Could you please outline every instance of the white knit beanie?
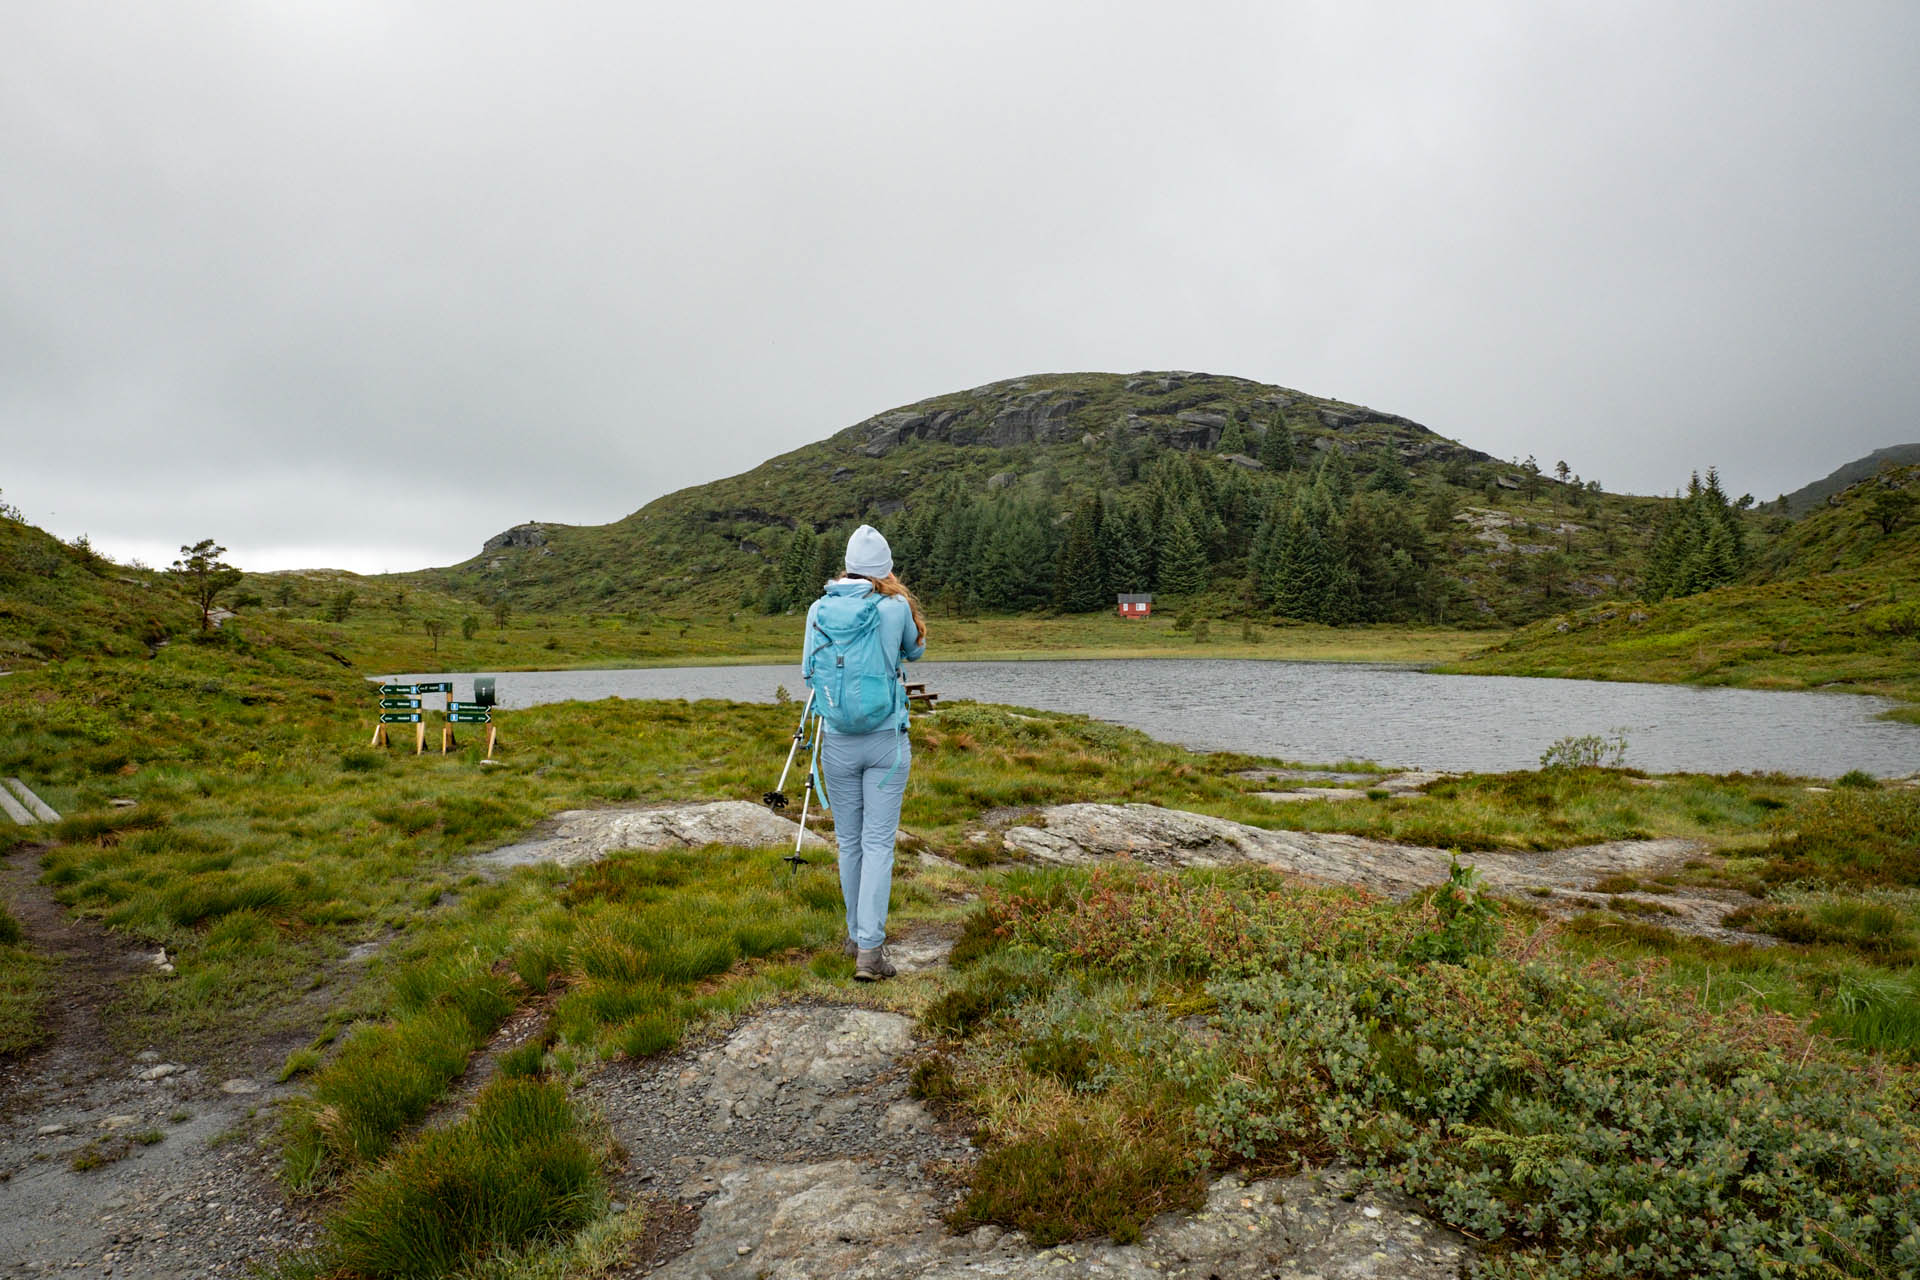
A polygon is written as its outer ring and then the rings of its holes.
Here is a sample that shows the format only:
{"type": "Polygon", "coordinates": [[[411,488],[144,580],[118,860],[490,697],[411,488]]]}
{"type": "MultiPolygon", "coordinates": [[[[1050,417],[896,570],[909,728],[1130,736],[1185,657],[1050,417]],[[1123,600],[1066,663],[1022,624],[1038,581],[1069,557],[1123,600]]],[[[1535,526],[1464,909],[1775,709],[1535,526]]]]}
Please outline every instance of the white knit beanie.
{"type": "Polygon", "coordinates": [[[869,525],[862,525],[849,537],[845,557],[845,566],[848,573],[876,579],[884,578],[892,573],[893,565],[890,548],[884,536],[869,525]]]}

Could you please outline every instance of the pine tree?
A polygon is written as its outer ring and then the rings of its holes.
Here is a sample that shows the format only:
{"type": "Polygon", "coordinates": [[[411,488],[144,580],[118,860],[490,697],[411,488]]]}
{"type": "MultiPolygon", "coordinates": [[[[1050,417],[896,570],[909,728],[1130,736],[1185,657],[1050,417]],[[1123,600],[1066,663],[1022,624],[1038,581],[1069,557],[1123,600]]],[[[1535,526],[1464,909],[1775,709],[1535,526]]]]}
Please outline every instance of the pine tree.
{"type": "Polygon", "coordinates": [[[1335,510],[1343,510],[1352,498],[1354,491],[1354,477],[1351,465],[1344,453],[1337,445],[1324,453],[1316,470],[1315,483],[1325,489],[1335,510]]]}
{"type": "Polygon", "coordinates": [[[1216,445],[1216,452],[1223,455],[1232,454],[1245,454],[1248,448],[1244,430],[1237,419],[1230,418],[1225,427],[1216,445]]]}
{"type": "Polygon", "coordinates": [[[843,567],[844,551],[850,530],[829,529],[817,542],[812,572],[806,585],[805,601],[796,601],[802,603],[816,597],[824,588],[824,584],[836,576],[843,567]]]}
{"type": "Polygon", "coordinates": [[[1134,594],[1149,591],[1152,581],[1152,565],[1150,537],[1145,519],[1137,503],[1129,502],[1123,505],[1116,503],[1102,523],[1102,535],[1105,546],[1101,557],[1105,568],[1108,600],[1120,593],[1134,594]]]}
{"type": "Polygon", "coordinates": [[[1274,568],[1272,587],[1275,607],[1284,616],[1304,621],[1320,621],[1333,574],[1325,539],[1297,507],[1290,517],[1284,533],[1278,543],[1278,560],[1274,568]]]}
{"type": "Polygon", "coordinates": [[[1175,505],[1166,521],[1157,557],[1158,572],[1157,590],[1170,596],[1182,597],[1195,595],[1206,589],[1208,568],[1204,546],[1183,508],[1175,505]]]}
{"type": "Polygon", "coordinates": [[[1073,613],[1095,612],[1107,607],[1111,599],[1106,590],[1106,579],[1101,557],[1103,514],[1101,497],[1096,494],[1080,502],[1068,524],[1065,540],[1058,556],[1054,599],[1055,607],[1073,613]]]}
{"type": "Polygon", "coordinates": [[[814,577],[817,543],[816,537],[811,528],[803,522],[797,525],[788,541],[779,572],[779,585],[784,606],[790,608],[813,599],[818,582],[814,577]]]}
{"type": "Polygon", "coordinates": [[[1293,436],[1283,418],[1276,417],[1267,429],[1261,443],[1259,459],[1270,473],[1280,475],[1291,471],[1295,464],[1293,436]]]}
{"type": "Polygon", "coordinates": [[[1728,501],[1715,468],[1710,468],[1704,484],[1697,473],[1691,474],[1685,495],[1674,498],[1646,558],[1644,585],[1646,598],[1653,600],[1691,594],[1731,583],[1745,571],[1749,556],[1737,508],[1728,501]]]}
{"type": "Polygon", "coordinates": [[[985,534],[973,582],[969,584],[980,605],[989,609],[1022,610],[1043,607],[1050,603],[1055,574],[1054,534],[1043,499],[1004,499],[987,507],[981,526],[985,534]]]}
{"type": "Polygon", "coordinates": [[[1412,489],[1411,478],[1396,449],[1390,445],[1380,449],[1376,469],[1369,482],[1369,490],[1400,496],[1409,495],[1412,489]]]}

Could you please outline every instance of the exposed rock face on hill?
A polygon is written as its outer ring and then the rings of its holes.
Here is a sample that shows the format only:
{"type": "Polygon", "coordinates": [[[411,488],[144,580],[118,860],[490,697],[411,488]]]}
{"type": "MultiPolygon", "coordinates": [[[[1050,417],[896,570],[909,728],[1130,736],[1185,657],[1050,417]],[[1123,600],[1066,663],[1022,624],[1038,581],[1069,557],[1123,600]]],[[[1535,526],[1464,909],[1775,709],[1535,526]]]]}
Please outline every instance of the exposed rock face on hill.
{"type": "Polygon", "coordinates": [[[486,553],[509,549],[519,549],[541,547],[547,545],[548,537],[545,527],[537,523],[528,523],[512,527],[486,540],[483,549],[486,553]]]}
{"type": "MultiPolygon", "coordinates": [[[[1300,395],[1241,379],[1189,373],[1141,374],[1126,380],[1118,397],[1072,387],[1036,385],[1052,379],[1026,378],[997,383],[876,415],[842,433],[866,457],[881,458],[913,440],[1001,448],[1072,443],[1089,433],[1117,428],[1136,436],[1152,435],[1166,446],[1186,451],[1215,449],[1230,420],[1263,421],[1281,416],[1304,400],[1300,395]],[[1166,398],[1157,403],[1141,401],[1147,395],[1166,398]]],[[[1343,433],[1367,426],[1389,429],[1404,458],[1491,461],[1489,456],[1438,436],[1411,419],[1358,406],[1314,401],[1310,424],[1343,433]]]]}

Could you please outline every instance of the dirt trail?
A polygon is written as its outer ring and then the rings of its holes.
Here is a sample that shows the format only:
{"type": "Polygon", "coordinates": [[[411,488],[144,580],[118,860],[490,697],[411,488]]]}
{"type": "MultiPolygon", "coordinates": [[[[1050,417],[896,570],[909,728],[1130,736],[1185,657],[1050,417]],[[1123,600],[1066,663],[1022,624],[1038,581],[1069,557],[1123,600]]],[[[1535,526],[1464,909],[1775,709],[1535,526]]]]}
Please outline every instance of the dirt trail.
{"type": "Polygon", "coordinates": [[[266,1104],[284,1091],[254,1064],[204,1062],[177,1045],[129,1049],[117,1043],[108,1023],[126,982],[153,967],[152,955],[63,910],[38,881],[37,849],[28,847],[0,861],[0,892],[34,948],[55,959],[48,1042],[26,1055],[0,1059],[0,1278],[62,1273],[151,1280],[247,1274],[250,1267],[308,1242],[312,1228],[288,1205],[271,1175],[278,1159],[263,1141],[271,1122],[266,1104]]]}

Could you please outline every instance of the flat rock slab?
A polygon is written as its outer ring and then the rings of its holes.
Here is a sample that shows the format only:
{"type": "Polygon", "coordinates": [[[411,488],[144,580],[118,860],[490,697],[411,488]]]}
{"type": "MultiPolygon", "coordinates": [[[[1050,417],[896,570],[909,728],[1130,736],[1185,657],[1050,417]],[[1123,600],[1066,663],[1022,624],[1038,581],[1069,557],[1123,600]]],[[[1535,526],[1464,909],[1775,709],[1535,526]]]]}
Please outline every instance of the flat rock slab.
{"type": "Polygon", "coordinates": [[[1161,1215],[1134,1245],[1089,1240],[1036,1251],[1021,1236],[985,1226],[961,1237],[949,1234],[940,1219],[941,1195],[917,1175],[845,1160],[803,1165],[754,1165],[723,1175],[687,1251],[654,1274],[676,1280],[805,1280],[826,1275],[851,1280],[949,1280],[987,1276],[1016,1280],[1062,1277],[1209,1277],[1218,1280],[1261,1280],[1282,1276],[1440,1280],[1459,1276],[1473,1256],[1466,1239],[1427,1220],[1400,1196],[1352,1190],[1341,1174],[1314,1173],[1244,1184],[1230,1177],[1213,1184],[1201,1213],[1161,1215]]]}
{"type": "Polygon", "coordinates": [[[1368,798],[1365,790],[1350,788],[1324,787],[1301,787],[1287,791],[1267,791],[1255,793],[1260,799],[1278,803],[1320,801],[1343,802],[1368,798]]]}
{"type": "Polygon", "coordinates": [[[612,1064],[590,1081],[585,1094],[630,1156],[618,1187],[621,1197],[665,1196],[698,1212],[690,1243],[651,1274],[676,1280],[800,1280],[826,1276],[856,1280],[1075,1277],[1217,1276],[1224,1280],[1279,1276],[1452,1278],[1472,1256],[1468,1241],[1426,1219],[1409,1199],[1362,1189],[1338,1170],[1245,1184],[1231,1177],[1214,1184],[1201,1213],[1162,1215],[1135,1246],[1089,1241],[1038,1251],[1023,1236],[988,1227],[953,1236],[943,1220],[960,1195],[951,1173],[974,1155],[963,1133],[937,1123],[906,1091],[906,1064],[919,1045],[912,1020],[894,1013],[846,1006],[776,1007],[747,1020],[720,1042],[658,1059],[612,1064]]]}
{"type": "Polygon", "coordinates": [[[936,933],[910,932],[896,938],[890,937],[886,943],[887,957],[895,966],[899,974],[904,975],[945,966],[956,938],[936,933]]]}
{"type": "MultiPolygon", "coordinates": [[[[1438,771],[1401,771],[1370,780],[1352,775],[1321,775],[1324,781],[1348,780],[1353,786],[1295,786],[1283,791],[1267,791],[1254,793],[1263,799],[1283,803],[1322,800],[1339,802],[1363,798],[1382,792],[1393,798],[1416,795],[1433,783],[1459,775],[1438,771]]],[[[1258,780],[1299,781],[1302,775],[1290,777],[1265,770],[1268,776],[1258,780]]],[[[1263,771],[1251,771],[1238,776],[1254,777],[1263,771]]]]}
{"type": "MultiPolygon", "coordinates": [[[[476,855],[475,863],[502,868],[548,862],[567,867],[599,861],[614,851],[629,850],[657,851],[721,845],[750,848],[793,847],[799,825],[749,801],[723,801],[640,808],[561,811],[537,838],[476,855]]],[[[803,842],[806,847],[826,848],[826,842],[809,830],[803,842]]]]}
{"type": "MultiPolygon", "coordinates": [[[[1012,827],[1003,833],[1004,844],[1037,861],[1082,866],[1120,858],[1163,867],[1259,865],[1325,882],[1357,886],[1386,896],[1403,897],[1446,880],[1453,855],[1442,849],[1405,845],[1344,834],[1267,830],[1207,815],[1146,805],[1073,804],[1040,809],[1033,815],[1040,825],[1012,827]]],[[[1540,853],[1481,852],[1459,855],[1461,862],[1476,866],[1487,884],[1500,889],[1551,892],[1538,900],[1543,906],[1577,910],[1607,906],[1607,898],[1587,892],[1595,882],[1610,876],[1656,874],[1676,867],[1700,851],[1699,843],[1679,838],[1613,842],[1540,853]]],[[[1724,896],[1674,892],[1644,899],[1668,913],[1643,918],[1675,930],[1729,942],[1765,943],[1765,939],[1721,927],[1720,918],[1740,903],[1724,896]]]]}

